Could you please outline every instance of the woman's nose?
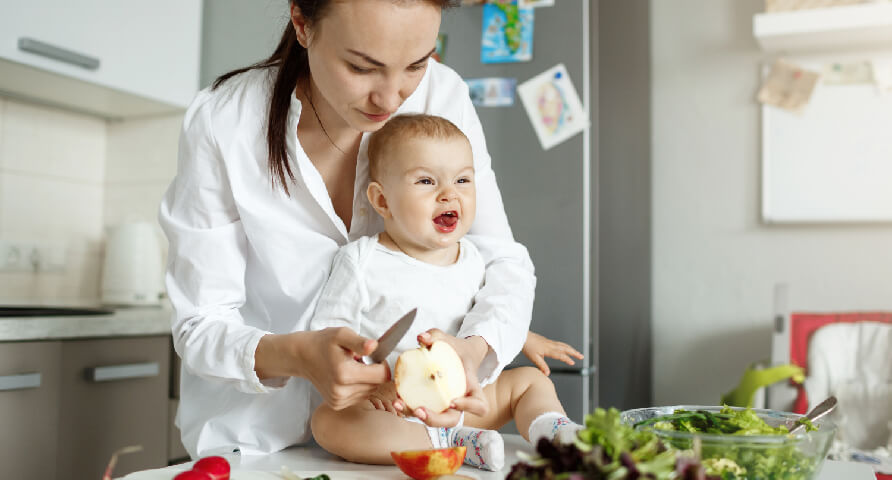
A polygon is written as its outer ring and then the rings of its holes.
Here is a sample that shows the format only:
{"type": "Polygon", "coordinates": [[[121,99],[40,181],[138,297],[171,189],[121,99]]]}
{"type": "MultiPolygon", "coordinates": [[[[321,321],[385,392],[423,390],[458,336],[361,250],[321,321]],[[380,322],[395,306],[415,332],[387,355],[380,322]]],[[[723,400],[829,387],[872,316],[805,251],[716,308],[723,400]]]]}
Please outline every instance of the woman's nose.
{"type": "Polygon", "coordinates": [[[404,99],[402,93],[403,87],[399,78],[388,77],[383,80],[373,92],[372,96],[372,100],[375,105],[389,113],[396,111],[400,106],[404,99]]]}

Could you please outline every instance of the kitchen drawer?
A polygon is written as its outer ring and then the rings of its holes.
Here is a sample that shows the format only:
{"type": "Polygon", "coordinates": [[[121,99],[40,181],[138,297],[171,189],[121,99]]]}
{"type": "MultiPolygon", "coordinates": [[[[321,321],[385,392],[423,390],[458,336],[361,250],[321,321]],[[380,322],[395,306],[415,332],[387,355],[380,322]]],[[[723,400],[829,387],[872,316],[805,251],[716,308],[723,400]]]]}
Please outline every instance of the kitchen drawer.
{"type": "Polygon", "coordinates": [[[0,343],[0,447],[0,479],[40,480],[56,478],[56,465],[54,461],[57,451],[56,435],[59,419],[58,408],[61,349],[61,342],[0,343]]]}
{"type": "Polygon", "coordinates": [[[95,480],[100,478],[111,455],[116,449],[131,445],[142,445],[143,451],[120,457],[114,473],[117,477],[133,471],[167,466],[169,365],[169,336],[74,341],[67,341],[62,344],[61,373],[61,413],[59,419],[58,479],[75,480],[95,480]]]}

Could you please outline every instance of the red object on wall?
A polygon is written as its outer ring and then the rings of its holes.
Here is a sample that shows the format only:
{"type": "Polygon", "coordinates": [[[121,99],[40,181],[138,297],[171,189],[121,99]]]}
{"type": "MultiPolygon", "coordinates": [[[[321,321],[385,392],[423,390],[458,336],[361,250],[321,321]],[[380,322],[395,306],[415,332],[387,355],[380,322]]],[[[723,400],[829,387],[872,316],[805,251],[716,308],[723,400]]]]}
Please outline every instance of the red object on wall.
{"type": "MultiPolygon", "coordinates": [[[[819,328],[829,324],[838,323],[877,322],[892,323],[892,312],[852,312],[850,313],[792,313],[790,317],[790,362],[806,369],[807,374],[808,347],[810,338],[819,328]]],[[[798,393],[793,406],[793,412],[801,414],[805,414],[808,407],[808,399],[803,385],[793,384],[797,389],[798,393]]],[[[892,480],[892,476],[886,476],[886,480],[892,480]]]]}

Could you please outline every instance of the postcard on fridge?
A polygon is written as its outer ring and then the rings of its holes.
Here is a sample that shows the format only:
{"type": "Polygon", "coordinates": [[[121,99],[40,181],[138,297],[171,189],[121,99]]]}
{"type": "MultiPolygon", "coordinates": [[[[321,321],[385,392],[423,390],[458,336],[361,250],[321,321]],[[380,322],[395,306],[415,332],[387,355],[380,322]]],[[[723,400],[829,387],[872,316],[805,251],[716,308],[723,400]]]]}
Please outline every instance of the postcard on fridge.
{"type": "Polygon", "coordinates": [[[589,124],[587,116],[576,91],[563,64],[559,64],[554,67],[517,86],[518,94],[543,148],[547,150],[585,129],[589,124]]]}

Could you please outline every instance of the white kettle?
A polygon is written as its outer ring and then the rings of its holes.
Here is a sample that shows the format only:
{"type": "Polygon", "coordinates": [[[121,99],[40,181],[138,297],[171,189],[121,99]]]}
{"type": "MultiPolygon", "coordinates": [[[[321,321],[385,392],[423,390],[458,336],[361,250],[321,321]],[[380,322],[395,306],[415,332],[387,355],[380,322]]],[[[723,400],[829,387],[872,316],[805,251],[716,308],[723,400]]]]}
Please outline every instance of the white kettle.
{"type": "Polygon", "coordinates": [[[131,306],[142,306],[159,305],[163,290],[161,249],[153,224],[146,222],[133,222],[121,224],[111,229],[107,241],[103,266],[101,288],[102,303],[108,305],[131,306]]]}

